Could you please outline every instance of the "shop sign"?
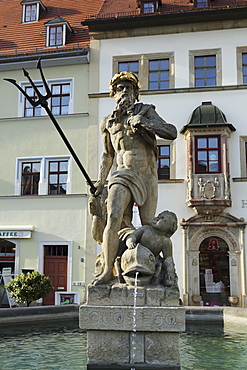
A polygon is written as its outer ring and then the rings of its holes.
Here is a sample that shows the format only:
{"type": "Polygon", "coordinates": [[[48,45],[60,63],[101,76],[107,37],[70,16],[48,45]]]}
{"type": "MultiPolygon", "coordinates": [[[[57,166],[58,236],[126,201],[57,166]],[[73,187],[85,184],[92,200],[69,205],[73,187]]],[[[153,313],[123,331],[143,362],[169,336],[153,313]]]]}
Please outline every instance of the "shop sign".
{"type": "Polygon", "coordinates": [[[14,231],[0,231],[0,238],[5,238],[3,239],[12,238],[31,238],[31,231],[16,231],[12,230],[14,231]]]}

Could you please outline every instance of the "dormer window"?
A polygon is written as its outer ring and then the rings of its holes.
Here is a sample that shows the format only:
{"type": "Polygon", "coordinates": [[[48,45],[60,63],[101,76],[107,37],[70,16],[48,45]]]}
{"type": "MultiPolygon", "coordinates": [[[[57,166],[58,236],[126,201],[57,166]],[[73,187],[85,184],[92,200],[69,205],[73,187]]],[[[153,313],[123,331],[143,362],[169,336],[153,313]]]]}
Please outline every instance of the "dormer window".
{"type": "Polygon", "coordinates": [[[157,12],[158,8],[162,5],[161,0],[155,0],[151,1],[145,0],[138,0],[138,5],[141,9],[141,14],[151,14],[157,12]]]}
{"type": "Polygon", "coordinates": [[[145,14],[150,13],[154,13],[154,2],[146,2],[144,3],[143,4],[143,13],[145,14]]]}
{"type": "Polygon", "coordinates": [[[25,23],[34,22],[38,21],[41,15],[46,9],[44,5],[43,5],[41,1],[29,0],[25,0],[21,2],[22,8],[23,6],[22,17],[22,22],[25,23]]]}
{"type": "Polygon", "coordinates": [[[47,47],[61,46],[65,45],[67,40],[69,36],[73,31],[72,29],[66,20],[61,17],[56,18],[50,21],[45,24],[47,28],[46,45],[47,47]]]}
{"type": "Polygon", "coordinates": [[[195,0],[195,4],[196,8],[207,8],[208,6],[208,0],[195,0]]]}

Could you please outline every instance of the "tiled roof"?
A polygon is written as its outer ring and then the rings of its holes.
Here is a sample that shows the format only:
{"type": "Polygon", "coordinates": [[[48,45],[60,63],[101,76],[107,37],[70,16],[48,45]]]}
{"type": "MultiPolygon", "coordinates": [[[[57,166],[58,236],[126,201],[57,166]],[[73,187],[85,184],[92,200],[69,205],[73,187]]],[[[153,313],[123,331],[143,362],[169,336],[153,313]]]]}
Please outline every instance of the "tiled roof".
{"type": "Polygon", "coordinates": [[[22,6],[19,0],[0,0],[0,58],[6,55],[21,54],[30,54],[40,52],[52,52],[52,48],[46,48],[46,28],[45,23],[59,17],[64,18],[72,28],[73,32],[69,37],[65,46],[58,47],[59,50],[76,49],[83,49],[89,45],[89,35],[87,27],[80,24],[89,14],[97,14],[102,4],[103,0],[46,0],[42,0],[42,4],[46,7],[47,11],[44,11],[37,22],[22,23],[22,6]]]}
{"type": "MultiPolygon", "coordinates": [[[[204,8],[197,8],[194,4],[194,0],[162,0],[162,6],[160,6],[158,11],[156,14],[176,13],[185,12],[189,12],[210,10],[226,8],[226,9],[230,8],[247,7],[247,0],[208,0],[208,7],[204,8]]],[[[98,14],[95,14],[95,18],[112,18],[116,16],[118,17],[126,17],[140,15],[140,7],[138,7],[139,1],[135,0],[105,0],[98,14]]],[[[149,14],[145,15],[149,17],[149,14]]]]}

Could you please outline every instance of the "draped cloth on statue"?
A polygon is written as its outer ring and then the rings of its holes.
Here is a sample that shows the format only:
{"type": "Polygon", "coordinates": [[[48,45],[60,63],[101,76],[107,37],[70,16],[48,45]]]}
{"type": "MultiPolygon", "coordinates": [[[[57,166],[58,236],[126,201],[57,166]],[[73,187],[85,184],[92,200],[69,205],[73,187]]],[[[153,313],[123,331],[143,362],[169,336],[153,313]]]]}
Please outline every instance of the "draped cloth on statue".
{"type": "Polygon", "coordinates": [[[124,170],[115,171],[112,175],[110,179],[108,185],[109,190],[111,186],[115,184],[120,184],[128,188],[129,188],[130,191],[133,197],[134,201],[138,206],[142,206],[145,202],[147,198],[147,192],[145,184],[140,176],[128,169],[124,169],[124,170]]]}

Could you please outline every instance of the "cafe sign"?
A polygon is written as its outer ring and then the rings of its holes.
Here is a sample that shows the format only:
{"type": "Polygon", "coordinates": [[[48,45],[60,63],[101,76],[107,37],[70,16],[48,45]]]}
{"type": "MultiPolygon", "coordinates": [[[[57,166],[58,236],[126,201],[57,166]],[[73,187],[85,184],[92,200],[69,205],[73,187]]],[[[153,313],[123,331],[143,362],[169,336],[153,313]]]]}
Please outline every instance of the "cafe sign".
{"type": "Polygon", "coordinates": [[[14,231],[6,230],[0,230],[0,238],[6,239],[10,238],[31,238],[31,231],[29,230],[21,230],[17,231],[13,230],[14,231]]]}

